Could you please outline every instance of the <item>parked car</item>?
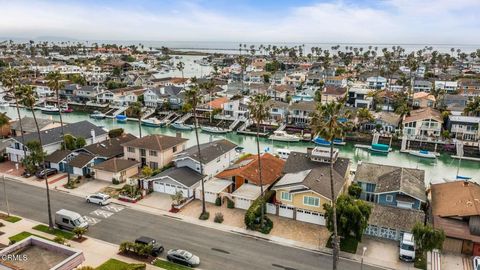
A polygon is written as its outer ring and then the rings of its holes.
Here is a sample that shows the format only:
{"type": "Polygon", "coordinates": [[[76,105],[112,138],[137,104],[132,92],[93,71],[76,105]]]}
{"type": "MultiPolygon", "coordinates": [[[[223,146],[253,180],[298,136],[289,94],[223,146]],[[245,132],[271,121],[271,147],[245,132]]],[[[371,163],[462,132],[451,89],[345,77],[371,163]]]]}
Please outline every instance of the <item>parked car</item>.
{"type": "Polygon", "coordinates": [[[26,170],[24,170],[22,174],[22,177],[28,178],[34,175],[26,170]]]}
{"type": "Polygon", "coordinates": [[[149,237],[143,236],[141,236],[135,240],[135,243],[139,244],[148,245],[152,245],[153,247],[151,254],[151,255],[156,257],[158,256],[164,251],[164,247],[158,243],[157,242],[155,239],[149,237]]]}
{"type": "Polygon", "coordinates": [[[187,251],[179,249],[172,249],[167,252],[167,260],[173,262],[180,264],[185,265],[189,267],[194,267],[199,266],[200,262],[200,261],[199,257],[187,251]]]}
{"type": "Polygon", "coordinates": [[[89,226],[88,222],[82,217],[79,213],[64,209],[61,209],[55,213],[55,224],[61,229],[67,229],[72,230],[78,227],[83,228],[88,228],[89,226]]]}
{"type": "Polygon", "coordinates": [[[409,233],[404,233],[402,238],[400,242],[400,251],[399,258],[404,261],[411,262],[415,260],[415,243],[413,234],[409,233]]]}
{"type": "Polygon", "coordinates": [[[45,168],[47,169],[40,170],[35,173],[36,177],[40,178],[44,178],[46,174],[47,177],[58,173],[58,170],[54,168],[45,168]]]}
{"type": "Polygon", "coordinates": [[[473,270],[480,270],[480,256],[475,256],[473,259],[473,266],[474,266],[473,270]]]}
{"type": "Polygon", "coordinates": [[[111,203],[111,198],[109,195],[101,193],[95,193],[97,194],[89,195],[86,198],[86,202],[101,205],[107,205],[111,203]]]}

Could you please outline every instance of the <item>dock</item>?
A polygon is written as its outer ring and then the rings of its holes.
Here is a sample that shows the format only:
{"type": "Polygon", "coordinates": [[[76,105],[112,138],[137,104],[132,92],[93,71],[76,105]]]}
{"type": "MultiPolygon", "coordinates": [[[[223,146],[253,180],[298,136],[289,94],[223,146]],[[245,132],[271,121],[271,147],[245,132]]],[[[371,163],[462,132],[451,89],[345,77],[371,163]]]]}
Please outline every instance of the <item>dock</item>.
{"type": "Polygon", "coordinates": [[[474,161],[480,162],[480,158],[470,157],[460,156],[456,155],[452,155],[451,157],[457,159],[465,160],[474,161]]]}

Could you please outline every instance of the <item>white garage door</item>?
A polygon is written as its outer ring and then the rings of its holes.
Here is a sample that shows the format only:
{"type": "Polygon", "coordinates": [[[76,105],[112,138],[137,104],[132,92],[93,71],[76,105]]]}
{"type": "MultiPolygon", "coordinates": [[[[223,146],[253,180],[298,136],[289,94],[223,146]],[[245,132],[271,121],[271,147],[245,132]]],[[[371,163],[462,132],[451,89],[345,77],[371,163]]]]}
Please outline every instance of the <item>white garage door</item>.
{"type": "Polygon", "coordinates": [[[325,219],[323,215],[319,213],[311,211],[297,209],[296,218],[299,222],[300,221],[321,225],[325,225],[325,219]]]}
{"type": "Polygon", "coordinates": [[[188,190],[187,188],[182,188],[184,187],[177,186],[176,189],[177,191],[181,191],[183,195],[184,198],[189,197],[188,190]]]}
{"type": "Polygon", "coordinates": [[[159,192],[164,193],[165,191],[165,187],[164,183],[154,182],[153,184],[153,188],[155,192],[159,192]]]}
{"type": "Polygon", "coordinates": [[[247,210],[250,206],[251,204],[251,200],[247,199],[241,198],[236,197],[235,200],[235,208],[243,209],[247,210]]]}
{"type": "Polygon", "coordinates": [[[283,205],[280,205],[279,208],[279,215],[284,217],[293,218],[294,208],[292,207],[287,206],[283,205]]]}
{"type": "Polygon", "coordinates": [[[165,183],[165,190],[164,192],[168,194],[174,195],[176,192],[176,186],[174,185],[170,185],[172,184],[165,183]]]}
{"type": "Polygon", "coordinates": [[[205,192],[205,201],[212,203],[215,203],[217,196],[217,194],[212,192],[205,192]]]}

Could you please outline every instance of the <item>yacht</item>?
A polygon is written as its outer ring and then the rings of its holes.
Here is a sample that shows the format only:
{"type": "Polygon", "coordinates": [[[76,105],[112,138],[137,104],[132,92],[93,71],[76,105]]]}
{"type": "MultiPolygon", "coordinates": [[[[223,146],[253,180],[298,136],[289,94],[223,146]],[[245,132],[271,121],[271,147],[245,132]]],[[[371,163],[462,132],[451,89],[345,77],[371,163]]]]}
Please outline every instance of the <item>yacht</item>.
{"type": "Polygon", "coordinates": [[[430,152],[426,150],[410,150],[409,153],[411,155],[419,157],[433,159],[437,158],[437,154],[433,152],[430,152]]]}
{"type": "Polygon", "coordinates": [[[286,131],[274,131],[274,134],[270,136],[269,137],[270,140],[288,142],[298,142],[302,139],[301,138],[295,135],[288,134],[286,131]]]}
{"type": "Polygon", "coordinates": [[[187,125],[182,123],[176,122],[175,122],[170,125],[170,126],[175,129],[180,130],[193,130],[194,127],[191,125],[187,125]]]}
{"type": "Polygon", "coordinates": [[[103,119],[107,116],[105,114],[101,112],[96,110],[97,111],[95,111],[89,115],[91,117],[89,118],[98,119],[103,119]]]}
{"type": "Polygon", "coordinates": [[[145,126],[152,127],[160,127],[162,126],[162,122],[156,118],[155,117],[151,117],[153,118],[143,119],[141,120],[141,124],[145,126]]]}
{"type": "Polygon", "coordinates": [[[291,150],[287,149],[277,149],[276,152],[278,154],[279,158],[280,158],[284,160],[288,159],[289,156],[291,152],[291,150]]]}
{"type": "Polygon", "coordinates": [[[45,105],[42,109],[41,107],[41,112],[44,114],[59,114],[60,112],[59,108],[55,107],[57,106],[49,105],[45,105]]]}
{"type": "Polygon", "coordinates": [[[223,134],[228,133],[230,130],[218,127],[204,126],[203,127],[202,125],[201,130],[208,133],[223,134]]]}

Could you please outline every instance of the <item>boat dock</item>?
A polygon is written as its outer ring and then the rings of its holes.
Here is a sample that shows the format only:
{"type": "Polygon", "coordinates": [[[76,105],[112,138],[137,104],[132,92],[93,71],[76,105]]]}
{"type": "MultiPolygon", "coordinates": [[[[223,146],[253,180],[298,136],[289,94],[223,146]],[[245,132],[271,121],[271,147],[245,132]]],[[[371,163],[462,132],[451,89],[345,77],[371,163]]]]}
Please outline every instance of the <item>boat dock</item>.
{"type": "Polygon", "coordinates": [[[451,157],[457,159],[465,160],[474,161],[480,162],[480,158],[472,157],[460,156],[456,155],[452,155],[451,157]]]}

